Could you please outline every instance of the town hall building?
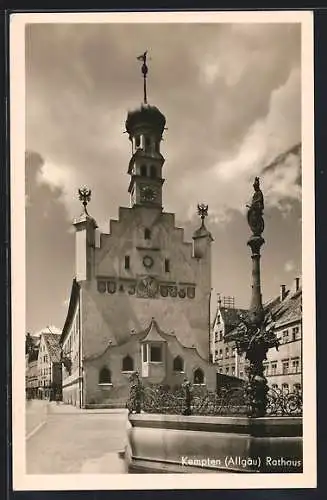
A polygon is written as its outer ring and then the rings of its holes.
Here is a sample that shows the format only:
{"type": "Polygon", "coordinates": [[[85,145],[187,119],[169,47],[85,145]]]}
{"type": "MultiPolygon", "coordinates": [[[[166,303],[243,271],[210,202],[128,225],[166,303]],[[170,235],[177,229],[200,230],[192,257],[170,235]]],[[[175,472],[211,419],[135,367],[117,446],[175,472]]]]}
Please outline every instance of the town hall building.
{"type": "Polygon", "coordinates": [[[63,401],[83,407],[123,400],[128,398],[131,373],[137,370],[144,383],[158,383],[179,386],[185,378],[196,384],[202,384],[213,390],[228,377],[217,374],[217,367],[209,361],[211,270],[211,250],[213,239],[205,224],[208,206],[198,205],[199,226],[195,228],[192,242],[184,241],[184,229],[176,227],[174,214],[165,212],[163,207],[164,159],[160,147],[166,123],[165,117],[157,107],[148,104],[145,93],[144,103],[126,116],[126,131],[132,146],[132,155],[128,164],[130,207],[120,207],[118,220],[110,220],[109,233],[100,233],[100,239],[96,237],[97,225],[86,209],[91,193],[85,188],[78,191],[85,210],[74,222],[76,233],[76,268],[67,315],[61,337],[63,356],[63,401]]]}

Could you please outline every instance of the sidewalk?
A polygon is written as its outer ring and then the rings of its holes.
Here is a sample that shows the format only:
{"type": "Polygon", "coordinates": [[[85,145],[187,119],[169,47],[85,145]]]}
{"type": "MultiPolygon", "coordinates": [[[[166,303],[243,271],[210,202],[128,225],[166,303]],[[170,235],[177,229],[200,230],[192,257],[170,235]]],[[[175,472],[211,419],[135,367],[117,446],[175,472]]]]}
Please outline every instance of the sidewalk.
{"type": "Polygon", "coordinates": [[[118,414],[127,414],[128,410],[123,408],[97,409],[82,409],[73,405],[66,404],[62,402],[57,403],[55,402],[48,402],[48,412],[58,414],[70,414],[74,415],[79,414],[118,414]]]}
{"type": "Polygon", "coordinates": [[[40,400],[34,399],[36,400],[27,400],[25,406],[26,412],[25,410],[26,432],[26,439],[38,428],[44,424],[47,418],[48,408],[49,402],[46,400],[40,400]]]}

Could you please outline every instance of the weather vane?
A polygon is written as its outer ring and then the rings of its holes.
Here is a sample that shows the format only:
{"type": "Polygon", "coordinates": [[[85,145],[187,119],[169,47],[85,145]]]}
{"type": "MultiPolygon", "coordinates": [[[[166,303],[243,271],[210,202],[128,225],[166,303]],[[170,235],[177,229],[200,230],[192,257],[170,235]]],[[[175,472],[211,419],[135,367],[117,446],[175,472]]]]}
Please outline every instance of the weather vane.
{"type": "Polygon", "coordinates": [[[208,214],[208,205],[207,205],[203,203],[197,205],[198,214],[201,218],[203,223],[206,216],[207,218],[208,214]]]}
{"type": "Polygon", "coordinates": [[[84,187],[78,189],[79,199],[82,203],[84,207],[84,211],[88,216],[87,205],[91,199],[91,190],[86,187],[84,187]]]}
{"type": "Polygon", "coordinates": [[[144,103],[147,104],[147,91],[146,80],[148,71],[147,60],[147,52],[149,51],[145,51],[143,54],[137,57],[137,60],[142,61],[143,61],[143,63],[141,69],[143,75],[144,85],[144,103]]]}

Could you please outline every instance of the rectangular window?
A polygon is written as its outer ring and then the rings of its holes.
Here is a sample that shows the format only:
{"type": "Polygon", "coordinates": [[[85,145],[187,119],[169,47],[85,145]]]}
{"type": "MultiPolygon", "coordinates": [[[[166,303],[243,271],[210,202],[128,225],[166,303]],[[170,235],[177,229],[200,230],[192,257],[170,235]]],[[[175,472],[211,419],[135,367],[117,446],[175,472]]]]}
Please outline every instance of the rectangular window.
{"type": "Polygon", "coordinates": [[[284,374],[288,374],[289,368],[289,362],[285,360],[284,362],[283,360],[282,367],[282,373],[284,374]]]}
{"type": "Polygon", "coordinates": [[[243,378],[244,376],[244,374],[241,370],[240,374],[240,378],[243,378]]]}
{"type": "Polygon", "coordinates": [[[229,367],[226,367],[225,370],[226,374],[229,374],[229,367]]]}
{"type": "Polygon", "coordinates": [[[166,273],[170,272],[170,263],[169,259],[165,259],[165,271],[166,273]]]}
{"type": "Polygon", "coordinates": [[[147,362],[147,345],[145,344],[143,344],[143,362],[147,362]]]}
{"type": "Polygon", "coordinates": [[[277,362],[272,362],[271,365],[271,375],[275,375],[277,372],[277,362]]]}
{"type": "Polygon", "coordinates": [[[162,350],[161,346],[157,346],[151,345],[150,348],[150,358],[151,362],[161,362],[162,360],[162,350]]]}
{"type": "Polygon", "coordinates": [[[299,339],[299,327],[294,327],[292,330],[292,340],[295,341],[298,337],[299,339]]]}
{"type": "Polygon", "coordinates": [[[228,346],[225,350],[225,357],[228,358],[229,358],[229,350],[228,346]]]}
{"type": "Polygon", "coordinates": [[[130,269],[130,258],[129,256],[125,256],[125,269],[130,269]]]}
{"type": "Polygon", "coordinates": [[[292,360],[292,370],[294,373],[298,373],[300,370],[300,362],[299,358],[296,358],[292,360]]]}
{"type": "Polygon", "coordinates": [[[223,339],[223,335],[222,331],[219,335],[219,341],[222,341],[223,339]]]}
{"type": "Polygon", "coordinates": [[[232,366],[232,375],[235,375],[235,366],[232,366]]]}
{"type": "Polygon", "coordinates": [[[219,358],[221,359],[223,356],[223,350],[221,349],[219,349],[219,358]]]}
{"type": "Polygon", "coordinates": [[[288,342],[289,339],[288,334],[288,330],[284,330],[283,333],[283,340],[284,342],[288,342]]]}

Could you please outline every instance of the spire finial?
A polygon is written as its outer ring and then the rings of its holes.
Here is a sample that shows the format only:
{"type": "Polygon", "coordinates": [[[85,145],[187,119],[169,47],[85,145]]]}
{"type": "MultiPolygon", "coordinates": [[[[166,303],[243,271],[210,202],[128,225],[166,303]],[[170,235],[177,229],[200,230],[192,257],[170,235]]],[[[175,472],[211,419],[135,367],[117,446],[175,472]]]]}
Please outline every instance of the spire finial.
{"type": "Polygon", "coordinates": [[[142,61],[143,61],[143,63],[141,69],[143,75],[144,85],[144,104],[147,104],[147,91],[146,80],[148,71],[147,60],[147,51],[148,53],[147,49],[143,54],[137,57],[137,60],[142,61]]]}
{"type": "Polygon", "coordinates": [[[91,198],[91,190],[86,187],[84,187],[78,189],[79,199],[82,203],[84,208],[84,214],[85,212],[88,216],[89,215],[86,206],[87,208],[87,204],[90,202],[91,198]]]}
{"type": "Polygon", "coordinates": [[[202,222],[202,224],[204,224],[204,220],[208,215],[208,205],[202,203],[197,205],[198,214],[201,218],[202,222]]]}

